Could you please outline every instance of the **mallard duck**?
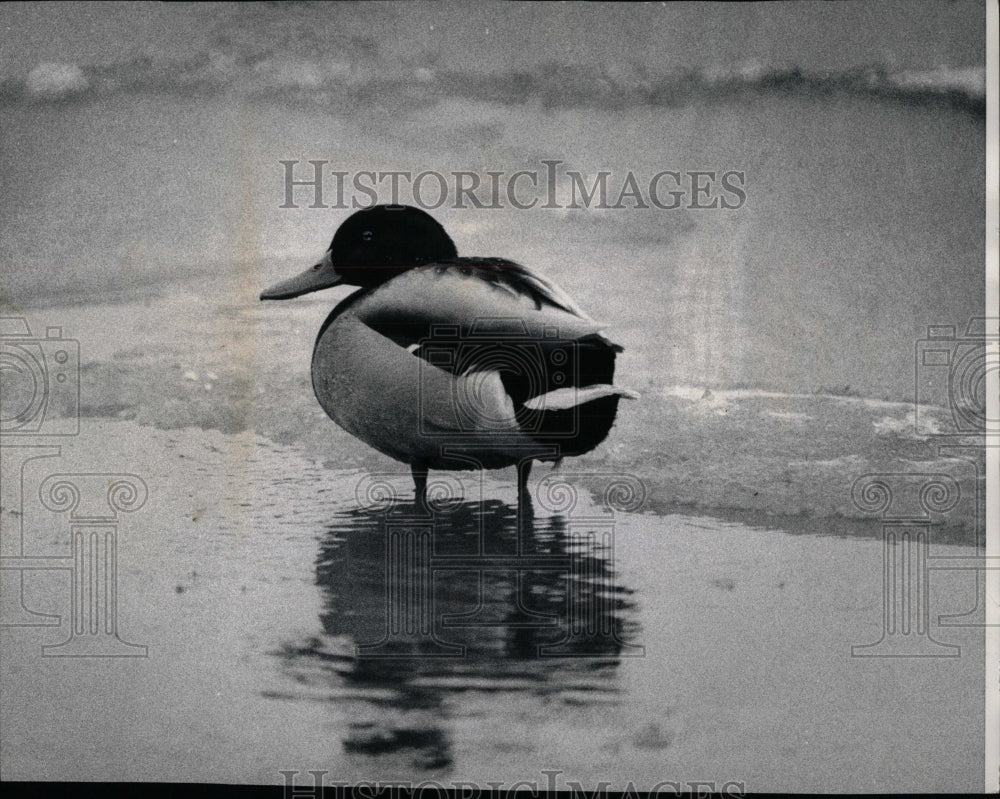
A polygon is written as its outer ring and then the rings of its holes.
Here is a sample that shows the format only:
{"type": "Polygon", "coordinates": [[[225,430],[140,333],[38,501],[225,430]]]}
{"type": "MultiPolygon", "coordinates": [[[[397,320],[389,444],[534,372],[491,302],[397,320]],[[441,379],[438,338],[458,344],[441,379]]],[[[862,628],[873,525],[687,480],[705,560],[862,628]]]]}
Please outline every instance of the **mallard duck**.
{"type": "Polygon", "coordinates": [[[453,241],[434,217],[414,207],[389,205],[360,210],[341,224],[322,260],[303,273],[266,289],[260,300],[287,299],[342,284],[362,287],[337,305],[320,328],[312,357],[312,382],[319,404],[338,425],[373,448],[411,467],[418,501],[425,500],[428,469],[490,469],[518,466],[518,496],[523,498],[533,460],[554,462],[590,451],[603,441],[614,423],[620,398],[638,395],[613,385],[615,357],[623,349],[600,334],[602,326],[589,317],[562,289],[535,271],[503,258],[459,257],[453,241]]]}

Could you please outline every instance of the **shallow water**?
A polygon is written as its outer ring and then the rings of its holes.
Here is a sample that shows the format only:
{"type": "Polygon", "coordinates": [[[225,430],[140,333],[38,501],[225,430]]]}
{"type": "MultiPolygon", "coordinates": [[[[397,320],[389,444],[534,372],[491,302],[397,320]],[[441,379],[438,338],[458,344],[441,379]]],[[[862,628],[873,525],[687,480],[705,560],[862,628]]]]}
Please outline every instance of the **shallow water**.
{"type": "MultiPolygon", "coordinates": [[[[89,659],[41,657],[40,646],[65,640],[66,627],[6,629],[3,640],[4,777],[282,782],[281,770],[328,770],[328,779],[545,780],[544,770],[586,785],[698,780],[743,781],[749,790],[818,788],[835,783],[845,789],[977,787],[982,756],[982,633],[978,630],[941,627],[937,615],[968,612],[976,605],[974,579],[964,572],[936,571],[930,585],[935,639],[961,647],[959,658],[856,658],[850,647],[879,640],[882,614],[881,541],[766,530],[714,518],[645,513],[639,493],[602,490],[631,478],[537,470],[532,515],[519,525],[512,481],[464,474],[440,474],[432,519],[414,512],[408,475],[325,469],[260,437],[187,429],[164,431],[124,422],[89,421],[60,459],[60,471],[83,471],[89,462],[146,475],[151,499],[122,526],[119,548],[119,630],[124,641],[148,646],[148,658],[89,659]]],[[[27,493],[22,506],[31,554],[57,554],[69,548],[67,525],[27,493]]],[[[35,571],[24,585],[28,607],[67,618],[68,577],[35,571]]],[[[23,472],[30,486],[52,469],[40,458],[23,472]]],[[[934,545],[931,555],[972,555],[972,548],[934,545]]]]}

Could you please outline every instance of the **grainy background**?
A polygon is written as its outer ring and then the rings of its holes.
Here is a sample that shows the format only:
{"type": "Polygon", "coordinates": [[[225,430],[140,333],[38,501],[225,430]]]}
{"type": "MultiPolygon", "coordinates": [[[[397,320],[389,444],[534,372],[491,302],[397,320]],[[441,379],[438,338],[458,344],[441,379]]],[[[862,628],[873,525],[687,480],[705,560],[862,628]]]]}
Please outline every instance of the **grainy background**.
{"type": "MultiPolygon", "coordinates": [[[[25,317],[36,334],[53,324],[81,343],[81,431],[56,458],[26,466],[26,486],[54,471],[134,471],[150,485],[150,500],[119,545],[121,636],[150,646],[148,659],[113,661],[40,658],[39,647],[66,634],[29,628],[3,631],[3,777],[281,782],[280,769],[329,769],[333,779],[541,780],[545,768],[582,782],[744,781],[749,790],[974,790],[982,788],[982,637],[973,630],[935,630],[935,637],[963,647],[957,660],[851,659],[850,646],[878,640],[881,615],[881,538],[851,499],[851,482],[869,471],[949,472],[972,497],[978,478],[961,462],[939,457],[931,436],[950,416],[942,407],[914,413],[914,346],[931,324],[963,325],[984,307],[984,11],[981,2],[846,4],[459,5],[387,4],[4,4],[0,58],[0,280],[4,315],[25,317]],[[435,209],[462,254],[512,257],[553,277],[624,346],[617,381],[640,392],[600,449],[563,469],[636,475],[648,490],[643,512],[618,514],[613,555],[585,549],[628,594],[616,614],[646,657],[609,656],[593,673],[585,660],[539,660],[511,617],[512,577],[486,580],[486,603],[504,622],[475,632],[467,657],[450,666],[418,662],[374,672],[350,654],[379,625],[385,585],[358,577],[380,571],[380,540],[356,509],[356,487],[372,473],[405,471],[336,428],[313,400],[307,365],[316,329],[346,288],[264,307],[255,300],[261,288],[314,262],[347,212],[283,204],[283,159],[323,159],[339,170],[539,170],[548,158],[590,177],[609,170],[615,187],[630,170],[642,181],[663,170],[744,171],[747,202],[738,209],[435,209]]],[[[16,497],[10,450],[4,449],[4,545],[21,526],[33,554],[67,553],[66,523],[47,517],[30,491],[16,497]]],[[[964,501],[940,521],[934,551],[969,554],[977,532],[975,503],[964,501]]],[[[484,483],[490,535],[508,541],[513,477],[499,472],[484,483]]],[[[66,575],[36,572],[24,586],[34,609],[68,613],[66,575]]],[[[939,573],[933,616],[973,608],[977,589],[964,575],[939,573]]],[[[538,508],[538,541],[568,547],[565,515],[538,508]]],[[[444,576],[451,613],[475,606],[475,586],[444,576]]],[[[543,582],[533,590],[557,607],[566,585],[543,582]]]]}

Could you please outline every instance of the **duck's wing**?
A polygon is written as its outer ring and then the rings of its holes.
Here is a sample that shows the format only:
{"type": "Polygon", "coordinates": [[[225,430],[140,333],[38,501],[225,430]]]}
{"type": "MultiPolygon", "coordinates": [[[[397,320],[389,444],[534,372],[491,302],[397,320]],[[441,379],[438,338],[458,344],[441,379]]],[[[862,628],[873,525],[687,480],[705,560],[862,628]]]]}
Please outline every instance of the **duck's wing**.
{"type": "Polygon", "coordinates": [[[566,293],[548,279],[525,267],[503,259],[463,258],[412,269],[371,291],[353,307],[362,321],[405,347],[419,343],[427,338],[451,335],[460,339],[492,336],[505,340],[513,337],[526,340],[575,339],[599,334],[601,326],[580,309],[566,293]]]}
{"type": "Polygon", "coordinates": [[[585,320],[593,321],[589,315],[560,287],[543,275],[518,263],[506,259],[473,257],[453,259],[439,262],[439,265],[451,265],[471,271],[479,279],[500,287],[518,296],[530,297],[538,308],[547,305],[563,310],[585,320]]]}

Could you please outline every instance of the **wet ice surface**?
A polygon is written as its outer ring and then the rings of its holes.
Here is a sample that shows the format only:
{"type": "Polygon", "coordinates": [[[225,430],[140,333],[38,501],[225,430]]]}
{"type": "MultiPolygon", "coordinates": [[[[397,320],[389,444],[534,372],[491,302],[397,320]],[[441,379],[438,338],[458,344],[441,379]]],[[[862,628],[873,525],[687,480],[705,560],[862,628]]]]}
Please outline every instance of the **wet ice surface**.
{"type": "MultiPolygon", "coordinates": [[[[594,486],[567,473],[537,469],[532,520],[518,527],[513,481],[503,473],[441,475],[438,510],[429,520],[415,512],[406,474],[376,478],[370,472],[324,468],[260,437],[189,429],[163,431],[124,422],[87,422],[60,467],[81,472],[99,456],[111,471],[122,461],[149,478],[148,505],[124,522],[118,551],[121,638],[150,647],[148,659],[41,658],[40,645],[62,641],[66,630],[8,629],[3,640],[4,777],[281,782],[280,770],[328,770],[330,779],[539,780],[551,769],[586,785],[710,779],[743,781],[749,789],[838,786],[848,789],[976,787],[981,750],[982,632],[934,626],[934,637],[962,647],[958,658],[851,658],[851,645],[876,642],[882,633],[881,542],[874,538],[843,538],[832,520],[827,535],[795,534],[702,517],[609,511],[594,486]],[[392,585],[416,592],[431,565],[429,628],[408,630],[392,585]],[[578,488],[575,505],[553,488],[556,478],[578,488]],[[387,508],[385,486],[395,489],[396,502],[387,508]]],[[[962,613],[975,607],[975,583],[958,572],[938,572],[930,583],[933,614],[962,613]]],[[[39,573],[25,587],[27,602],[38,612],[68,613],[67,580],[39,573]]],[[[49,531],[48,548],[68,549],[65,521],[45,517],[30,497],[23,507],[27,525],[49,531]]],[[[932,547],[932,554],[971,554],[969,547],[932,547]]]]}

